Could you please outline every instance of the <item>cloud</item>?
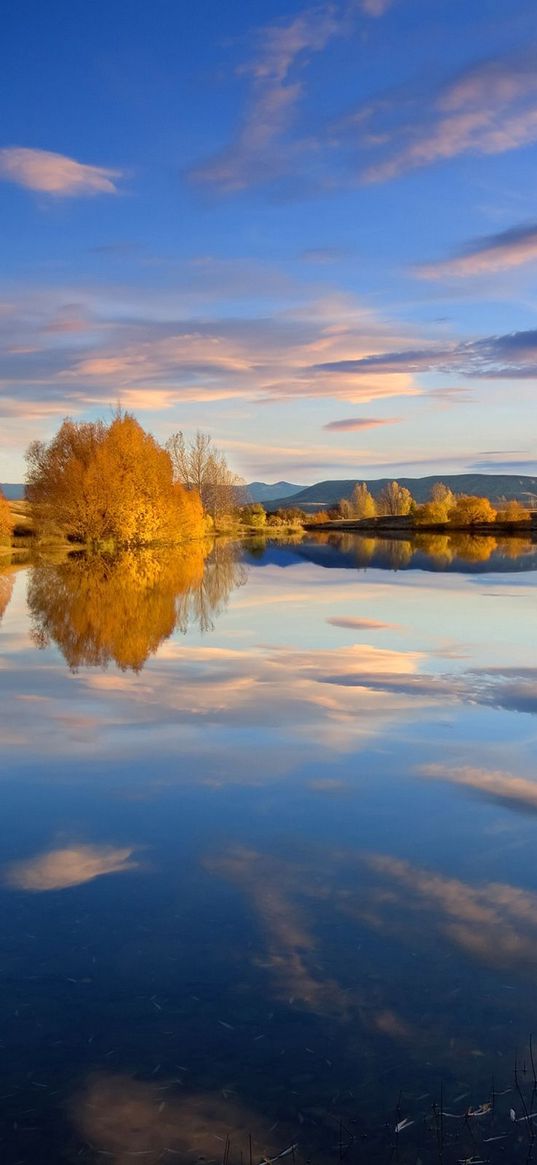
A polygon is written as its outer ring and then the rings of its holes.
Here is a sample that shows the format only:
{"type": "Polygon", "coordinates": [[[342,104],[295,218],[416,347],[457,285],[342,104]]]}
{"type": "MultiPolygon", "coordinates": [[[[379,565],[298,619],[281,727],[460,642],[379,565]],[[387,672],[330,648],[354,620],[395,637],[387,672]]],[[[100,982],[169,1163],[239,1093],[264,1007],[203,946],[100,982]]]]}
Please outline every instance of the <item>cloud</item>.
{"type": "Polygon", "coordinates": [[[425,279],[460,278],[474,277],[512,268],[537,260],[537,223],[524,226],[518,226],[494,235],[486,236],[472,243],[462,252],[453,258],[419,266],[414,269],[416,274],[425,279]]]}
{"type": "Polygon", "coordinates": [[[537,376],[537,328],[529,330],[442,345],[431,344],[422,348],[370,354],[355,360],[330,361],[314,366],[313,373],[349,376],[353,374],[391,374],[395,373],[411,375],[422,372],[458,373],[473,378],[495,379],[524,378],[532,379],[537,376]]]}
{"type": "Polygon", "coordinates": [[[330,625],[345,629],[360,630],[374,630],[399,629],[401,625],[372,619],[353,617],[330,617],[325,620],[330,625]]]}
{"type": "Polygon", "coordinates": [[[383,16],[391,6],[394,0],[361,0],[361,10],[367,15],[376,18],[383,16]]]}
{"type": "Polygon", "coordinates": [[[378,148],[385,154],[380,161],[370,163],[361,173],[365,182],[379,182],[394,179],[407,172],[466,154],[494,155],[523,147],[537,140],[537,82],[536,55],[533,49],[522,54],[477,63],[430,95],[402,95],[388,96],[361,108],[347,122],[348,129],[353,125],[362,135],[358,143],[363,149],[378,148]],[[401,111],[410,109],[410,115],[401,120],[401,111]]]}
{"type": "Polygon", "coordinates": [[[0,179],[12,182],[32,190],[62,197],[81,196],[100,194],[118,194],[116,181],[123,173],[119,170],[84,164],[66,156],[48,151],[21,147],[0,148],[0,179]]]}
{"type": "Polygon", "coordinates": [[[346,12],[338,13],[334,4],[322,4],[315,8],[304,10],[287,23],[267,26],[258,31],[259,50],[252,60],[238,69],[238,74],[247,77],[250,83],[247,111],[237,135],[227,147],[190,171],[190,179],[196,183],[214,187],[223,192],[231,192],[272,180],[287,171],[294,148],[286,138],[304,91],[303,81],[289,79],[291,71],[306,61],[309,55],[322,52],[333,38],[342,34],[347,25],[346,12]]]}
{"type": "Polygon", "coordinates": [[[384,419],[364,418],[349,418],[327,423],[322,427],[328,431],[352,431],[399,423],[402,418],[388,418],[384,419]]]}
{"type": "Polygon", "coordinates": [[[13,888],[36,892],[48,891],[68,888],[86,883],[104,875],[136,869],[139,863],[132,861],[133,847],[119,847],[79,845],[50,851],[35,858],[13,863],[7,867],[3,880],[13,888]]]}
{"type": "Polygon", "coordinates": [[[469,766],[451,767],[441,764],[431,764],[420,768],[419,772],[421,776],[462,786],[476,791],[494,800],[509,804],[515,808],[524,808],[537,812],[537,781],[516,776],[502,771],[490,770],[469,766]]]}
{"type": "Polygon", "coordinates": [[[319,358],[338,360],[405,344],[406,330],[381,319],[359,302],[344,296],[312,296],[306,288],[294,289],[291,302],[285,310],[225,315],[225,289],[221,289],[222,309],[210,313],[202,295],[205,285],[211,291],[212,266],[198,268],[199,288],[192,296],[185,288],[193,265],[187,264],[184,292],[155,290],[147,292],[115,285],[82,289],[48,287],[16,289],[0,316],[0,416],[31,419],[68,413],[75,414],[119,400],[128,408],[170,411],[177,403],[238,399],[256,402],[329,397],[358,404],[397,395],[417,395],[420,391],[412,376],[398,370],[333,376],[314,365],[319,358]]]}

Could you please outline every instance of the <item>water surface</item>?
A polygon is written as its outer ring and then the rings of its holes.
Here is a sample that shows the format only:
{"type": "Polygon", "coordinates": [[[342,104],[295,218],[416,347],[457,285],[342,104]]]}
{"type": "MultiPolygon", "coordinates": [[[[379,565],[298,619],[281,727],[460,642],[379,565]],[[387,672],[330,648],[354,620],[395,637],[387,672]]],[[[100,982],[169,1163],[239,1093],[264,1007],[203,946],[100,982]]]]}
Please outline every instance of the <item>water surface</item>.
{"type": "Polygon", "coordinates": [[[1,821],[2,1159],[7,1165],[85,1161],[250,1161],[257,1164],[295,1144],[296,1161],[527,1160],[532,1145],[523,1116],[532,1109],[532,1071],[527,1042],[536,1020],[534,981],[537,962],[536,599],[537,548],[526,542],[392,543],[322,536],[286,544],[256,542],[183,556],[148,554],[90,563],[79,556],[0,572],[0,663],[2,803],[1,821]],[[464,1118],[465,1110],[491,1102],[494,1111],[464,1118]]]}

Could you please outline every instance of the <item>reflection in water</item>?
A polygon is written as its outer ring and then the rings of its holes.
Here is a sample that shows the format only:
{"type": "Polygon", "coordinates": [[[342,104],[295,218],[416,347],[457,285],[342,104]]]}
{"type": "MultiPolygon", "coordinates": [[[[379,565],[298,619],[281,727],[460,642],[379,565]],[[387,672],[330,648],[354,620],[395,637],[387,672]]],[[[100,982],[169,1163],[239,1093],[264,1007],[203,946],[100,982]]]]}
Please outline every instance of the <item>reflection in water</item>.
{"type": "Polygon", "coordinates": [[[523,1124],[510,1121],[507,1093],[485,1135],[512,1138],[475,1147],[463,1109],[487,1100],[492,1075],[501,1091],[509,1086],[514,1044],[522,1045],[535,1019],[533,972],[537,960],[536,787],[533,782],[537,677],[531,633],[537,575],[528,573],[536,553],[523,544],[471,542],[466,564],[444,537],[390,546],[352,537],[343,553],[341,542],[268,543],[210,638],[200,639],[243,576],[230,549],[221,543],[198,565],[175,554],[107,560],[100,570],[81,558],[29,571],[34,629],[54,649],[40,654],[29,645],[27,612],[16,596],[1,630],[0,702],[12,740],[2,734],[1,901],[3,1018],[0,1093],[3,1098],[2,1163],[192,1161],[248,1165],[250,1131],[255,1165],[300,1141],[299,1154],[316,1163],[342,1160],[340,1125],[356,1134],[348,1165],[439,1161],[430,1109],[442,1086],[447,1111],[458,1113],[444,1165],[478,1156],[492,1165],[524,1159],[528,1139],[523,1124]],[[414,574],[358,572],[355,550],[376,566],[411,565],[414,574]],[[412,1123],[392,1153],[397,1100],[412,1123]],[[124,671],[82,666],[111,659],[124,671]],[[54,643],[80,672],[71,676],[54,643]],[[141,676],[132,672],[158,649],[141,676]]]}
{"type": "Polygon", "coordinates": [[[8,866],[5,875],[5,882],[13,888],[36,892],[40,892],[67,888],[89,882],[103,875],[137,869],[139,863],[130,859],[134,851],[133,847],[121,847],[79,845],[49,851],[43,855],[24,861],[17,861],[8,866]]]}
{"type": "Polygon", "coordinates": [[[500,771],[492,771],[470,766],[464,766],[453,768],[440,764],[421,766],[420,775],[437,780],[448,782],[474,790],[485,796],[502,802],[513,807],[537,812],[537,781],[520,777],[500,771]]]}
{"type": "Polygon", "coordinates": [[[85,1140],[96,1146],[98,1155],[110,1159],[116,1165],[130,1165],[136,1157],[150,1164],[168,1160],[226,1162],[228,1155],[226,1145],[233,1146],[233,1161],[246,1160],[265,1161],[282,1146],[281,1137],[289,1136],[279,1122],[278,1134],[268,1120],[247,1109],[227,1093],[204,1093],[187,1096],[181,1095],[182,1080],[177,1078],[161,1083],[141,1081],[122,1075],[117,1076],[102,1073],[89,1080],[86,1090],[74,1105],[74,1120],[85,1140]]]}
{"type": "MultiPolygon", "coordinates": [[[[356,533],[320,533],[301,548],[306,556],[316,560],[315,549],[325,547],[338,554],[360,569],[371,567],[390,570],[402,570],[412,568],[453,571],[464,570],[465,566],[476,569],[485,564],[493,566],[495,570],[537,569],[537,547],[531,539],[518,537],[498,539],[490,536],[481,536],[463,532],[443,533],[416,533],[411,539],[399,538],[388,539],[365,537],[356,533]]],[[[331,558],[330,565],[337,565],[331,558]]],[[[323,561],[322,553],[318,562],[323,561]]]]}
{"type": "Polygon", "coordinates": [[[60,564],[45,562],[32,568],[28,589],[28,604],[33,622],[33,638],[40,648],[55,642],[73,671],[82,666],[104,666],[112,660],[123,670],[140,670],[146,661],[177,628],[184,632],[192,621],[205,631],[211,627],[213,618],[226,606],[231,590],[241,582],[241,569],[230,546],[218,545],[208,559],[206,544],[194,541],[185,552],[127,552],[119,556],[95,556],[75,555],[60,564]]]}
{"type": "Polygon", "coordinates": [[[1,621],[10,601],[13,589],[14,578],[13,574],[1,573],[0,576],[0,621],[1,621]]]}
{"type": "MultiPolygon", "coordinates": [[[[427,928],[439,931],[468,954],[493,967],[517,970],[534,968],[537,957],[537,894],[508,884],[488,882],[474,886],[457,879],[414,866],[410,862],[387,855],[374,854],[364,857],[365,865],[381,880],[381,886],[372,890],[368,902],[366,894],[362,910],[358,894],[354,906],[358,917],[362,916],[370,925],[389,929],[391,934],[403,934],[413,916],[417,922],[417,933],[424,925],[424,914],[427,918],[427,928]],[[384,882],[390,889],[386,898],[384,882]]],[[[349,912],[353,914],[353,907],[349,902],[349,912]]]]}
{"type": "Polygon", "coordinates": [[[318,955],[313,957],[317,944],[308,927],[302,911],[291,900],[290,895],[299,888],[304,876],[301,867],[288,862],[275,864],[273,860],[255,851],[242,848],[213,860],[207,860],[206,866],[234,883],[251,898],[262,931],[265,951],[258,964],[273,973],[279,986],[280,997],[285,1000],[298,1001],[320,1014],[332,1014],[342,1017],[348,1014],[349,997],[334,980],[324,978],[319,968],[318,955]]]}

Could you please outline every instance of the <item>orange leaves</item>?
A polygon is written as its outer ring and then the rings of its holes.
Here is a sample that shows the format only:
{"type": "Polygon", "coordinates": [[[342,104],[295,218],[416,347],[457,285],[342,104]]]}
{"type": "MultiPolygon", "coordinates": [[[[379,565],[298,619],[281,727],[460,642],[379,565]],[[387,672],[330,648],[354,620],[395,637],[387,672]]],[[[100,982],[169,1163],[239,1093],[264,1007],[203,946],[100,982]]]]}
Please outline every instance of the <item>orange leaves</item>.
{"type": "Polygon", "coordinates": [[[11,534],[13,525],[11,513],[9,505],[1,490],[0,492],[0,542],[9,541],[11,534]]]}
{"type": "Polygon", "coordinates": [[[133,415],[118,410],[108,427],[102,422],[75,423],[67,419],[48,446],[35,441],[26,454],[29,466],[27,491],[41,529],[53,523],[67,535],[93,545],[109,542],[119,545],[139,546],[159,542],[174,542],[203,535],[205,528],[203,511],[199,497],[174,483],[172,463],[169,455],[150,434],[146,433],[133,415]]]}

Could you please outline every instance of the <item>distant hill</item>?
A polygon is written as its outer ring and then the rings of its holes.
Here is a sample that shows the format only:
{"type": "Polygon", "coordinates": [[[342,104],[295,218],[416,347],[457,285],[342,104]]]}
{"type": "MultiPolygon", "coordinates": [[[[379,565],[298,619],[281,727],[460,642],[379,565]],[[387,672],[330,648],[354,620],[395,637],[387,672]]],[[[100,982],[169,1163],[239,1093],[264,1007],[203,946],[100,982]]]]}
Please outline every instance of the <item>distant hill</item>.
{"type": "Polygon", "coordinates": [[[0,489],[8,500],[22,500],[24,497],[24,493],[25,489],[24,484],[18,483],[0,483],[0,489]]]}
{"type": "MultiPolygon", "coordinates": [[[[433,485],[442,481],[456,493],[483,496],[494,502],[501,498],[516,499],[526,502],[534,499],[537,507],[537,477],[510,475],[472,474],[461,474],[449,475],[442,474],[419,478],[397,477],[399,483],[409,489],[415,500],[420,503],[429,499],[433,485]]],[[[373,496],[377,497],[388,482],[393,481],[393,477],[366,481],[364,477],[352,479],[323,481],[277,500],[263,500],[268,511],[280,508],[295,507],[312,512],[334,506],[342,499],[350,496],[356,483],[365,480],[373,496]]]]}
{"type": "Polygon", "coordinates": [[[245,491],[249,500],[253,502],[266,502],[278,499],[282,497],[290,497],[306,488],[301,485],[297,485],[284,481],[279,481],[275,483],[253,482],[246,485],[245,491]]]}

